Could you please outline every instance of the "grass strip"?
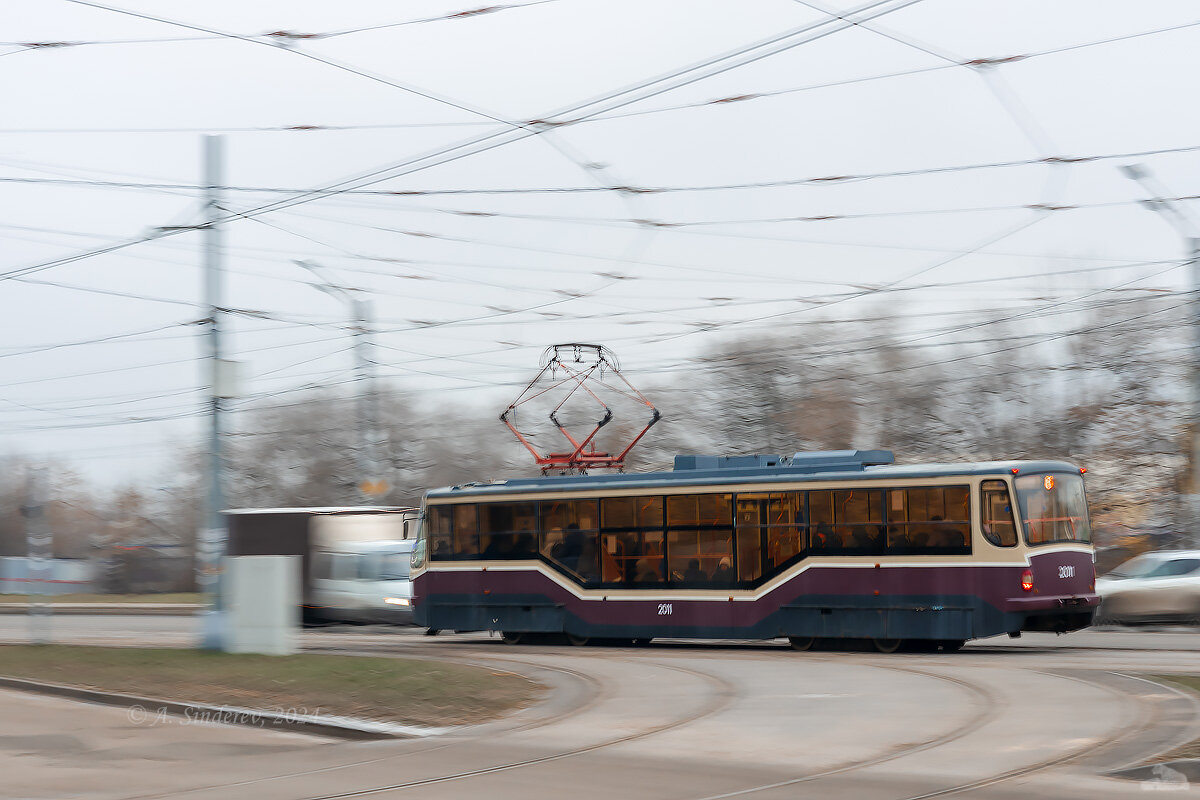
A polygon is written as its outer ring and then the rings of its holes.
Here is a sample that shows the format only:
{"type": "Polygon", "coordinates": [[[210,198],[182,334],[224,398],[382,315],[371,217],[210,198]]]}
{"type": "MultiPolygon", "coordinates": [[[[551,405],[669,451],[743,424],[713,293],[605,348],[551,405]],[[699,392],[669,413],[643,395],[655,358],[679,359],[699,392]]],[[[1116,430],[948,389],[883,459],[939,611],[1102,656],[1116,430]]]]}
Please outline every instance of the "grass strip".
{"type": "Polygon", "coordinates": [[[0,675],[142,696],[297,714],[325,714],[432,727],[459,725],[494,718],[533,702],[543,688],[519,675],[476,667],[421,660],[315,654],[276,656],[219,653],[198,650],[119,648],[54,645],[0,645],[0,675]]]}

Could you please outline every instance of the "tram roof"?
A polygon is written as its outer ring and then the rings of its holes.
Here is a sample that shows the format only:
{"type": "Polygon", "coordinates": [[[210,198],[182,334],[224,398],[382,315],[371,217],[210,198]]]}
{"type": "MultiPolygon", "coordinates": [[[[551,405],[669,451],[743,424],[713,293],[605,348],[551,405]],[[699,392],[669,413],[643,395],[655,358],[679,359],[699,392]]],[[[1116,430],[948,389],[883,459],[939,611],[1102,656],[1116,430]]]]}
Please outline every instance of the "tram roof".
{"type": "Polygon", "coordinates": [[[725,485],[846,480],[908,479],[1050,472],[1078,472],[1080,468],[1068,462],[1052,460],[1022,461],[1000,461],[895,465],[890,450],[832,451],[798,453],[793,456],[762,455],[744,456],[676,456],[673,471],[589,475],[553,475],[469,483],[429,490],[430,498],[566,491],[644,489],[713,485],[725,485]]]}

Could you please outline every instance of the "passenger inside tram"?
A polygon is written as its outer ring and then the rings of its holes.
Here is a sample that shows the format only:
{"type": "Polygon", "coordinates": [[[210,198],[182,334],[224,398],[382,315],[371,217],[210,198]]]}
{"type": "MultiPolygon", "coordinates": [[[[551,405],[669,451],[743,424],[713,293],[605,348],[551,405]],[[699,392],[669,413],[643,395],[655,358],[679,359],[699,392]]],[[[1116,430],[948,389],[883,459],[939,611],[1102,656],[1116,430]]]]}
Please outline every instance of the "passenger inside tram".
{"type": "Polygon", "coordinates": [[[731,561],[729,557],[722,557],[711,578],[714,583],[721,584],[730,584],[734,582],[736,577],[731,561]]]}
{"type": "Polygon", "coordinates": [[[683,581],[696,582],[703,582],[708,580],[708,576],[700,567],[700,560],[693,558],[688,562],[687,567],[684,571],[682,577],[683,581]]]}

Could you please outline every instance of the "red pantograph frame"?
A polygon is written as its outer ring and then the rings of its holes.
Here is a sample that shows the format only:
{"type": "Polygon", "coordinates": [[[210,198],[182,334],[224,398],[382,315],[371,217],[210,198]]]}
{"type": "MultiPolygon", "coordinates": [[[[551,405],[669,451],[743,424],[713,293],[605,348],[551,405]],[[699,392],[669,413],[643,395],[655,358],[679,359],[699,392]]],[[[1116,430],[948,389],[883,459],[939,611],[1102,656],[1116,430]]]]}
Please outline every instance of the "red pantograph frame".
{"type": "Polygon", "coordinates": [[[626,457],[632,449],[661,417],[660,413],[620,372],[618,363],[610,351],[600,345],[576,343],[552,345],[543,353],[543,367],[517,399],[500,415],[500,419],[534,457],[544,473],[553,470],[622,469],[626,457]],[[597,451],[592,443],[602,428],[612,420],[613,412],[589,386],[589,381],[644,405],[652,411],[651,419],[622,451],[616,454],[597,451]],[[569,387],[564,397],[549,414],[550,420],[571,445],[572,451],[540,453],[512,421],[517,407],[562,387],[569,387]],[[583,438],[575,437],[558,418],[556,413],[579,391],[591,397],[603,410],[603,415],[583,438]],[[623,383],[627,390],[603,381],[605,371],[612,373],[623,383]],[[533,389],[548,372],[555,379],[550,385],[537,391],[533,389]],[[569,362],[563,355],[569,352],[572,357],[569,362]],[[564,374],[560,379],[554,375],[558,372],[564,374]]]}

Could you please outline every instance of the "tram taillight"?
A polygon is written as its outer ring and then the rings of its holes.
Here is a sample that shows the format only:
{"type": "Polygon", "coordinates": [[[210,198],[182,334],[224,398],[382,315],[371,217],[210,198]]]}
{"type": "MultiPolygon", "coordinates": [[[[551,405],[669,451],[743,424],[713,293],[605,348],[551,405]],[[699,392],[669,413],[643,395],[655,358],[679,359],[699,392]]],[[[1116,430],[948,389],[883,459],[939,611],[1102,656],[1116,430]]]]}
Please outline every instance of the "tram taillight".
{"type": "Polygon", "coordinates": [[[1032,591],[1033,587],[1033,572],[1029,569],[1025,569],[1021,576],[1021,586],[1023,590],[1027,592],[1032,591]]]}

